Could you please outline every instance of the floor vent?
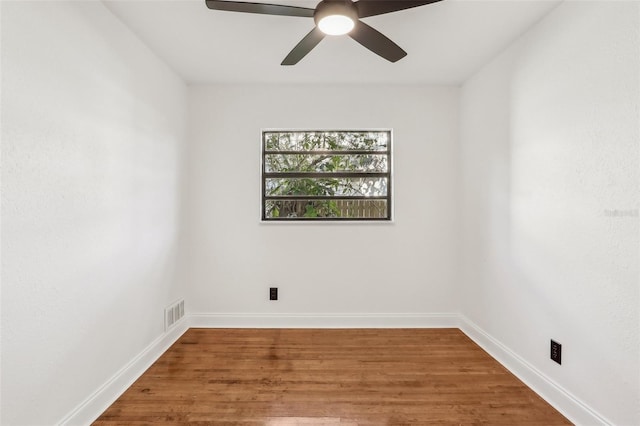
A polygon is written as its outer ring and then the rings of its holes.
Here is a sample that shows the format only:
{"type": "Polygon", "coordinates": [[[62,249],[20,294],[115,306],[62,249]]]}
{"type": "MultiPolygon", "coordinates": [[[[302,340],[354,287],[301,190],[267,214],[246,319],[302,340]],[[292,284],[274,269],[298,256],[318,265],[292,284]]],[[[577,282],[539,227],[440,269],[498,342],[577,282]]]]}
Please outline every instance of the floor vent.
{"type": "Polygon", "coordinates": [[[166,331],[173,327],[179,320],[183,318],[185,313],[184,306],[184,300],[180,300],[176,302],[165,308],[165,331],[166,331]]]}

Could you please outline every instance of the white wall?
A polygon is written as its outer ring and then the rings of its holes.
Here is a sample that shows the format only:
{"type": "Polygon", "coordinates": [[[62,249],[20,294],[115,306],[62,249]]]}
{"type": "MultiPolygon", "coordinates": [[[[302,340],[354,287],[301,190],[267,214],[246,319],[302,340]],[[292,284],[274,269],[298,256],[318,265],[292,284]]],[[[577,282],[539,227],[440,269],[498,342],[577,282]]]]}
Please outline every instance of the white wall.
{"type": "Polygon", "coordinates": [[[639,256],[639,78],[640,4],[636,2],[565,2],[536,27],[467,82],[461,92],[462,224],[462,312],[475,324],[512,351],[517,356],[596,411],[605,420],[618,425],[640,425],[639,256]],[[563,366],[549,360],[549,340],[553,338],[563,344],[563,366]]]}
{"type": "Polygon", "coordinates": [[[177,241],[181,212],[179,204],[185,131],[186,89],[182,81],[137,40],[100,2],[2,2],[2,425],[46,425],[58,422],[163,333],[163,307],[183,294],[181,285],[175,280],[177,241]]]}
{"type": "MultiPolygon", "coordinates": [[[[234,320],[239,314],[278,315],[294,313],[312,316],[332,315],[449,313],[458,311],[454,267],[456,244],[457,108],[458,89],[452,88],[353,86],[257,86],[195,86],[190,88],[190,241],[192,249],[189,303],[193,313],[216,313],[234,320]],[[393,128],[394,135],[395,224],[260,224],[260,146],[261,128],[310,129],[393,128]],[[268,300],[268,286],[280,287],[280,300],[274,303],[268,300]]],[[[295,318],[277,323],[284,326],[302,325],[295,318]]]]}

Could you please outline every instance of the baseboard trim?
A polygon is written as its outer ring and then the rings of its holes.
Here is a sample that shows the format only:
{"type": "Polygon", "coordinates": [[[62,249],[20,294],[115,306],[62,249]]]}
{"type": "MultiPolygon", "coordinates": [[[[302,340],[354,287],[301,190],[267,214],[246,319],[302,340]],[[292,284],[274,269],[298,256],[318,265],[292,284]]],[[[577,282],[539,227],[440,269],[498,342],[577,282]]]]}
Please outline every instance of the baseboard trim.
{"type": "Polygon", "coordinates": [[[190,326],[196,328],[459,328],[459,315],[454,313],[418,314],[301,314],[296,313],[286,314],[255,314],[249,313],[239,314],[235,313],[225,314],[198,313],[189,315],[190,326]]]}
{"type": "Polygon", "coordinates": [[[605,418],[569,392],[557,384],[484,330],[467,318],[460,314],[459,319],[460,329],[477,344],[540,396],[576,425],[612,425],[605,418]]]}
{"type": "Polygon", "coordinates": [[[144,373],[178,338],[188,330],[189,324],[185,317],[171,329],[157,338],[140,353],[92,394],[61,420],[57,425],[85,425],[90,424],[94,421],[144,373]]]}

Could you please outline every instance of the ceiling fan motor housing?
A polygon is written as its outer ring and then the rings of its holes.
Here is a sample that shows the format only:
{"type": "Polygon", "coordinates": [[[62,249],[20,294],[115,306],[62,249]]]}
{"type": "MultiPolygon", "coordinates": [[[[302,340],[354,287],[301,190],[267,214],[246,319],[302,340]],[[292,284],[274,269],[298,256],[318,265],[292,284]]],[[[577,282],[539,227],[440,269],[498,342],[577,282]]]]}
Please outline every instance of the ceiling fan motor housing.
{"type": "Polygon", "coordinates": [[[354,3],[350,0],[322,0],[317,6],[314,13],[314,20],[316,25],[320,25],[320,21],[324,18],[337,15],[346,17],[352,20],[354,23],[358,21],[358,12],[354,3]]]}

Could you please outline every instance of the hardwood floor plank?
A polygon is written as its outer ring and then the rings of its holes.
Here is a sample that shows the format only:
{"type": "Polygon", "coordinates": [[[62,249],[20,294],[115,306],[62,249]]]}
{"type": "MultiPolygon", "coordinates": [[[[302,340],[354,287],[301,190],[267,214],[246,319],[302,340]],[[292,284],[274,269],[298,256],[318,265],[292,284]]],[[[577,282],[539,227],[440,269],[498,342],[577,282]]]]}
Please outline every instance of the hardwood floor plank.
{"type": "Polygon", "coordinates": [[[190,329],[109,408],[96,420],[95,425],[187,424],[288,426],[293,425],[447,425],[566,425],[571,423],[457,329],[190,329]]]}

